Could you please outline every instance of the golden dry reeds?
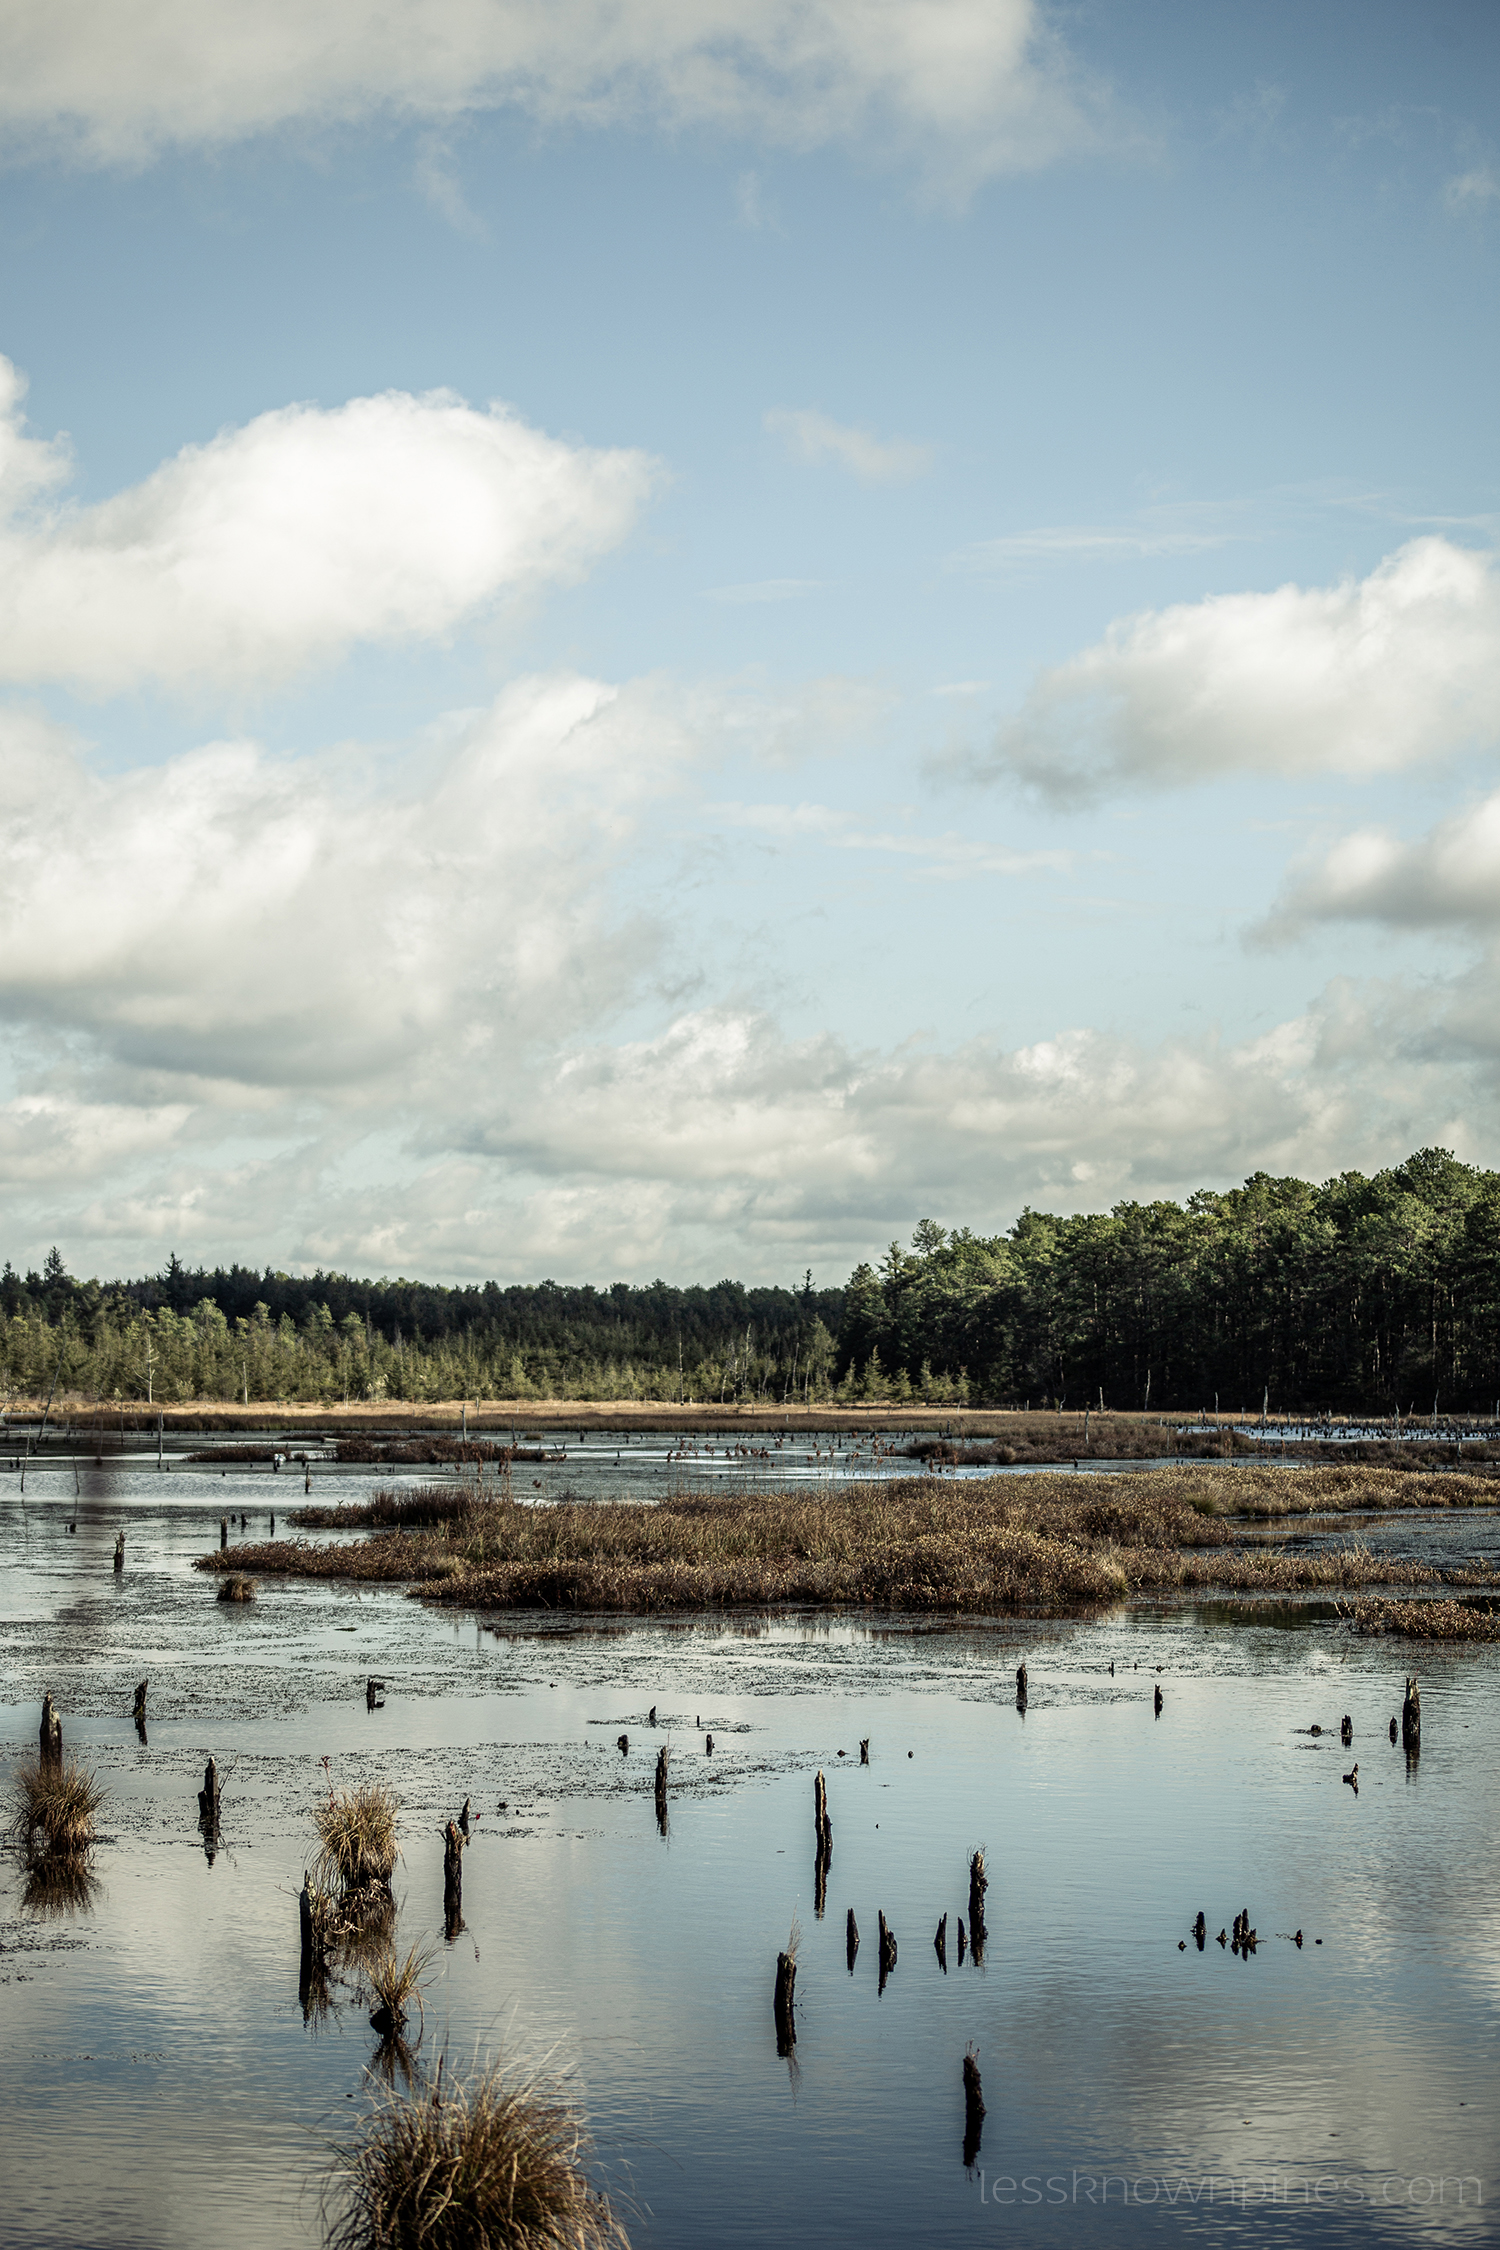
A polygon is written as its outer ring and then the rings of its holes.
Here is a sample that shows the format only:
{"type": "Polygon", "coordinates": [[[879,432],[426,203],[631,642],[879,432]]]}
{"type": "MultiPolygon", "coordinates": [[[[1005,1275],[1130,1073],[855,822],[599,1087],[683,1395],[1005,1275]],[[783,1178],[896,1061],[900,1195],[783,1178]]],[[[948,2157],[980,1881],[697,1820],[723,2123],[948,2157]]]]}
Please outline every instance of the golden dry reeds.
{"type": "MultiPolygon", "coordinates": [[[[483,1608],[543,1607],[585,1611],[666,1612],[790,1604],[986,1614],[1068,1613],[1144,1594],[1307,1591],[1491,1582],[1481,1574],[1377,1555],[1356,1541],[1331,1549],[1281,1550],[1245,1528],[1245,1521],[1401,1507],[1492,1505],[1500,1488],[1488,1477],[1193,1464],[1119,1475],[1047,1473],[957,1481],[925,1475],[809,1490],[805,1487],[675,1494],[657,1503],[527,1505],[504,1497],[473,1499],[460,1518],[425,1535],[395,1529],[343,1546],[283,1543],[239,1552],[259,1570],[409,1584],[426,1599],[483,1608]]],[[[198,1567],[223,1569],[221,1556],[211,1552],[198,1567]]]]}
{"type": "Polygon", "coordinates": [[[50,1761],[20,1767],[14,1779],[9,1837],[23,1860],[32,1869],[81,1860],[97,1839],[97,1816],[106,1794],[94,1775],[72,1760],[62,1767],[50,1761]]]}
{"type": "Polygon", "coordinates": [[[364,1974],[377,2014],[383,2012],[393,2030],[399,2030],[405,2019],[414,2000],[421,2012],[421,1983],[433,1957],[433,1948],[418,1943],[411,1946],[404,1957],[397,1955],[394,1945],[387,1943],[376,1958],[366,1965],[364,1974]]]}
{"type": "Polygon", "coordinates": [[[395,1791],[386,1784],[373,1782],[333,1791],[313,1808],[313,1821],[320,1842],[312,1873],[318,1887],[329,1892],[354,1893],[373,1889],[387,1891],[399,1853],[397,1832],[398,1802],[395,1791]]]}
{"type": "Polygon", "coordinates": [[[1492,1642],[1500,1639],[1500,1610],[1472,1606],[1455,1600],[1401,1601],[1360,1598],[1347,1605],[1344,1612],[1353,1631],[1368,1635],[1387,1635],[1406,1639],[1440,1642],[1492,1642]]]}
{"type": "Polygon", "coordinates": [[[335,2156],[324,2205],[331,2250],[561,2250],[628,2250],[627,2236],[604,2198],[591,2187],[582,2165],[589,2143],[584,2121],[562,2087],[514,2067],[493,2065],[466,2082],[440,2063],[433,2078],[406,2092],[393,2087],[380,2093],[360,2134],[335,2156]]]}

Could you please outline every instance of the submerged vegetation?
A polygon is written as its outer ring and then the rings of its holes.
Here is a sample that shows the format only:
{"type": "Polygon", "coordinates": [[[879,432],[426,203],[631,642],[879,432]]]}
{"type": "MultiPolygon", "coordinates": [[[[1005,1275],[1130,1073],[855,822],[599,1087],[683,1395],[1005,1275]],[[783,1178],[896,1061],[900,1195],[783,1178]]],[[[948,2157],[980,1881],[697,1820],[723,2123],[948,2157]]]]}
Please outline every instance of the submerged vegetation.
{"type": "Polygon", "coordinates": [[[1489,1478],[1349,1471],[1191,1465],[1105,1479],[1060,1473],[952,1482],[930,1475],[834,1488],[680,1495],[658,1503],[557,1504],[543,1508],[469,1492],[465,1512],[425,1532],[384,1529],[357,1543],[270,1542],[202,1556],[197,1566],[412,1584],[424,1599],[480,1608],[538,1607],[640,1613],[797,1603],[990,1614],[1067,1612],[1129,1597],[1213,1589],[1259,1593],[1380,1586],[1488,1585],[1486,1575],[1376,1555],[1356,1540],[1337,1546],[1282,1545],[1254,1524],[1319,1512],[1377,1511],[1385,1506],[1493,1506],[1500,1490],[1489,1478]]]}
{"type": "Polygon", "coordinates": [[[519,2070],[494,2065],[467,2081],[440,2062],[433,2077],[407,2091],[382,2092],[357,2138],[337,2153],[325,2201],[329,2244],[339,2250],[585,2250],[628,2250],[627,2238],[605,2199],[591,2188],[582,2164],[589,2145],[584,2121],[562,2088],[519,2070]]]}
{"type": "Polygon", "coordinates": [[[1500,1176],[1429,1148],[1372,1177],[1349,1171],[1321,1184],[1257,1174],[1238,1188],[1072,1216],[1025,1210],[1006,1232],[989,1236],[928,1221],[837,1288],[749,1288],[728,1279],[710,1287],[517,1285],[444,1288],[411,1281],[181,1266],[139,1281],[75,1283],[55,1251],[42,1274],[0,1273],[0,1376],[14,1393],[133,1400],[621,1400],[735,1404],[1041,1405],[1183,1412],[1258,1410],[1266,1396],[1281,1410],[1500,1414],[1494,1341],[1500,1316],[1500,1176]]]}

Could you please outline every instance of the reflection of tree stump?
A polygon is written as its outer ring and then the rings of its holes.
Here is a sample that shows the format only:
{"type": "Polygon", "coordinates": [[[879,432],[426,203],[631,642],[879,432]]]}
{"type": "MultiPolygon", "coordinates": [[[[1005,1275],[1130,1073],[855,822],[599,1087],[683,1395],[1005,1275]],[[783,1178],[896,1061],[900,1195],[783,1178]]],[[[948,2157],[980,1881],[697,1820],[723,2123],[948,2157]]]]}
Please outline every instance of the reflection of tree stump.
{"type": "Polygon", "coordinates": [[[1159,1718],[1163,1709],[1163,1695],[1159,1684],[1154,1687],[1154,1715],[1159,1718]]]}
{"type": "Polygon", "coordinates": [[[963,2160],[966,2168],[972,2167],[980,2152],[983,2120],[986,2114],[976,2050],[971,2046],[966,2052],[962,2067],[962,2074],[965,2104],[965,2132],[963,2148],[963,2160]]]}
{"type": "Polygon", "coordinates": [[[667,1789],[669,1758],[669,1748],[664,1743],[659,1750],[656,1764],[654,1785],[656,1805],[659,1820],[665,1815],[667,1802],[667,1789]]]}
{"type": "Polygon", "coordinates": [[[846,1958],[849,1971],[853,1972],[860,1943],[860,1938],[854,1911],[852,1907],[847,1910],[846,1929],[846,1958]]]}
{"type": "Polygon", "coordinates": [[[957,1951],[958,1965],[962,1966],[966,1957],[967,1943],[966,1930],[964,1920],[960,1917],[957,1923],[957,1951]]]}
{"type": "Polygon", "coordinates": [[[1421,1726],[1420,1697],[1418,1679],[1414,1676],[1407,1679],[1401,1717],[1401,1730],[1404,1747],[1409,1751],[1419,1750],[1421,1726]]]}
{"type": "Polygon", "coordinates": [[[939,1921],[934,1941],[935,1950],[939,1964],[945,1973],[947,1968],[946,1951],[946,1938],[948,1918],[946,1911],[939,1921]]]}

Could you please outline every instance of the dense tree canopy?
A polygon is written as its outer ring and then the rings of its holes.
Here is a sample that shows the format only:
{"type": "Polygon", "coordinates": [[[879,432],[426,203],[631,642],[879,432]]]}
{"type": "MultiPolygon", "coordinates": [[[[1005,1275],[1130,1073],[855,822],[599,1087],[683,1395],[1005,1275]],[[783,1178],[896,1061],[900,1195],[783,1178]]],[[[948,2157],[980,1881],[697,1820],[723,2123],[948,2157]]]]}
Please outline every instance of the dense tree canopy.
{"type": "Polygon", "coordinates": [[[1320,1185],[1257,1174],[1238,1189],[1066,1218],[1026,1210],[1007,1233],[989,1238],[923,1221],[907,1249],[894,1242],[878,1265],[860,1264],[843,1290],[750,1289],[729,1280],[712,1287],[441,1286],[318,1273],[308,1279],[242,1268],[189,1271],[174,1257],[160,1275],[128,1283],[75,1282],[54,1250],[42,1273],[0,1275],[0,1378],[13,1395],[60,1387],[108,1398],[563,1398],[928,1400],[1172,1408],[1277,1406],[1371,1411],[1490,1408],[1500,1396],[1500,1176],[1429,1149],[1374,1177],[1347,1172],[1320,1185]]]}

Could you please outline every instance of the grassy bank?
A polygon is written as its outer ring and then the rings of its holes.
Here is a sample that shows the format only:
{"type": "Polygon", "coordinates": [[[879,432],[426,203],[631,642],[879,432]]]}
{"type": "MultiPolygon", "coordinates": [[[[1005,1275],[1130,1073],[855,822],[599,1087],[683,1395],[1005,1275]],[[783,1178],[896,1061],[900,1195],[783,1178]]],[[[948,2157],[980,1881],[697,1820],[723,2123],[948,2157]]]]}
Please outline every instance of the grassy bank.
{"type": "Polygon", "coordinates": [[[1130,1597],[1212,1590],[1248,1594],[1489,1585],[1487,1578],[1374,1556],[1356,1541],[1334,1550],[1291,1552],[1228,1516],[1234,1507],[1262,1517],[1409,1503],[1418,1483],[1431,1483],[1445,1506],[1492,1502],[1496,1488],[1486,1479],[1196,1468],[1169,1469],[1111,1480],[1062,1474],[951,1483],[931,1476],[852,1486],[813,1496],[781,1490],[684,1496],[654,1504],[530,1506],[501,1499],[476,1500],[460,1515],[426,1529],[397,1525],[356,1544],[264,1543],[208,1553],[197,1567],[409,1584],[426,1599],[483,1609],[535,1608],[646,1613],[794,1604],[990,1614],[1068,1612],[1130,1597]]]}

